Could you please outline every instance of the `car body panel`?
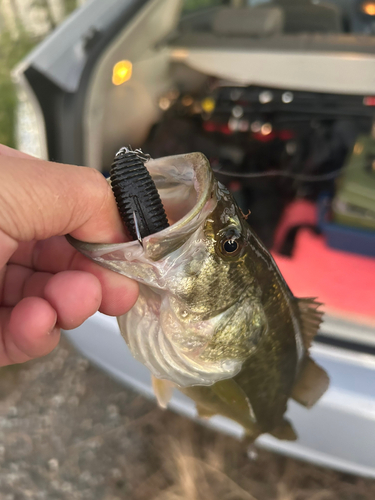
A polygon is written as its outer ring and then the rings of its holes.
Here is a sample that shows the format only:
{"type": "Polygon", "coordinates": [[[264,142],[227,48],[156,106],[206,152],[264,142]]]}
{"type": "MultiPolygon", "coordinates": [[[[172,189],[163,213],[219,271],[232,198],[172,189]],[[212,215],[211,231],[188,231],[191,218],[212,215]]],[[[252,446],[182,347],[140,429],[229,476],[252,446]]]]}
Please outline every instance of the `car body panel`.
{"type": "MultiPolygon", "coordinates": [[[[292,401],[289,402],[287,416],[291,421],[298,435],[298,442],[281,441],[266,434],[257,439],[257,445],[293,457],[312,462],[318,465],[327,466],[338,470],[375,478],[375,456],[373,451],[375,446],[375,356],[315,343],[310,351],[314,360],[326,370],[331,380],[329,389],[313,408],[309,410],[292,401]]],[[[120,334],[116,320],[97,313],[80,327],[65,334],[72,344],[93,362],[119,381],[148,397],[154,397],[151,382],[150,372],[132,357],[125,342],[120,334]]],[[[228,434],[238,439],[242,437],[242,428],[237,424],[223,417],[217,416],[207,420],[198,419],[193,402],[175,389],[169,408],[180,414],[196,420],[217,430],[228,434]]]]}

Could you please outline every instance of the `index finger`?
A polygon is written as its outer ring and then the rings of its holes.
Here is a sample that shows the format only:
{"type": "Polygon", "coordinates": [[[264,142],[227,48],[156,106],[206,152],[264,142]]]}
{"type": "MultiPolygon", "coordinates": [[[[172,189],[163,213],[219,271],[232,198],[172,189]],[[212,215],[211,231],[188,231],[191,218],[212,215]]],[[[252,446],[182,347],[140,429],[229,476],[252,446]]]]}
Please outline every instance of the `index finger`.
{"type": "Polygon", "coordinates": [[[0,144],[0,155],[4,156],[20,158],[29,159],[36,159],[36,158],[32,156],[17,150],[9,147],[2,144],[0,144]]]}
{"type": "Polygon", "coordinates": [[[124,229],[111,188],[101,173],[92,168],[49,162],[18,154],[13,150],[3,147],[2,151],[6,153],[0,155],[0,183],[2,188],[0,192],[0,227],[5,234],[17,241],[41,240],[52,236],[70,233],[75,237],[84,241],[99,242],[111,242],[122,241],[126,238],[124,229]]]}

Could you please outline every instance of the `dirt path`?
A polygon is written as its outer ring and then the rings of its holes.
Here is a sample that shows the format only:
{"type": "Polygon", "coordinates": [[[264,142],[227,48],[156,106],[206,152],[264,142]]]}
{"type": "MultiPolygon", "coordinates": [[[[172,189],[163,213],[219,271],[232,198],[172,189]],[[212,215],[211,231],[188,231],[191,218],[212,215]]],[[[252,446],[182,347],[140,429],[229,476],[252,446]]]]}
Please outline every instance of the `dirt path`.
{"type": "Polygon", "coordinates": [[[261,451],[255,461],[249,459],[243,446],[231,438],[217,434],[170,412],[157,409],[154,404],[120,385],[91,365],[63,341],[59,348],[42,360],[0,370],[0,500],[154,500],[366,500],[375,498],[375,482],[328,471],[261,451]]]}

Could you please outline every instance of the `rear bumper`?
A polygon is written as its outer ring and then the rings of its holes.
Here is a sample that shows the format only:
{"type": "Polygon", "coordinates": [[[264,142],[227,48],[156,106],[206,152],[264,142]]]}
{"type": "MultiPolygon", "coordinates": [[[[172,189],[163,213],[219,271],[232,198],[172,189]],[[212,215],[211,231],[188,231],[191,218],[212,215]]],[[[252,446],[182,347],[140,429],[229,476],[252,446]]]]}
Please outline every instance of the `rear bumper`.
{"type": "MultiPolygon", "coordinates": [[[[292,422],[300,438],[295,442],[280,441],[268,435],[261,436],[256,442],[260,446],[293,457],[342,471],[375,478],[375,356],[315,343],[311,350],[312,357],[327,371],[331,381],[328,391],[312,409],[308,410],[290,400],[287,416],[292,422]]],[[[118,380],[148,397],[153,397],[149,371],[133,358],[119,332],[116,320],[97,313],[76,330],[66,333],[67,337],[77,349],[94,363],[118,380]]],[[[197,419],[196,411],[192,401],[176,390],[168,407],[178,413],[193,419],[197,419]]],[[[238,438],[242,435],[242,427],[223,417],[214,417],[208,421],[199,421],[210,427],[238,438]]]]}

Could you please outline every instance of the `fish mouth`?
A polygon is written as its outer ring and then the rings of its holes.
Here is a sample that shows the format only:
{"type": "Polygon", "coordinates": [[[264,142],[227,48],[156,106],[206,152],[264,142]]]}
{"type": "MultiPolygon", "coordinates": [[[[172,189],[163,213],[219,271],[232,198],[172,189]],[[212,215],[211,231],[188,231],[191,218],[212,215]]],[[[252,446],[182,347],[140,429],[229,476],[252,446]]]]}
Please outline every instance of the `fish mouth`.
{"type": "Polygon", "coordinates": [[[113,244],[86,243],[67,236],[69,242],[82,253],[95,260],[101,261],[113,257],[118,260],[118,252],[127,260],[131,261],[141,256],[152,261],[158,261],[181,246],[199,227],[216,206],[216,198],[214,194],[214,188],[215,180],[208,159],[201,153],[193,153],[164,157],[147,161],[146,166],[154,182],[166,211],[170,226],[156,233],[148,235],[142,239],[142,243],[136,240],[128,242],[113,244]]]}
{"type": "Polygon", "coordinates": [[[146,166],[155,183],[169,220],[172,224],[167,228],[143,239],[143,246],[147,257],[153,260],[158,260],[167,254],[178,248],[195,232],[215,206],[216,202],[213,198],[214,177],[208,159],[201,153],[186,154],[161,158],[147,162],[146,166]]]}

